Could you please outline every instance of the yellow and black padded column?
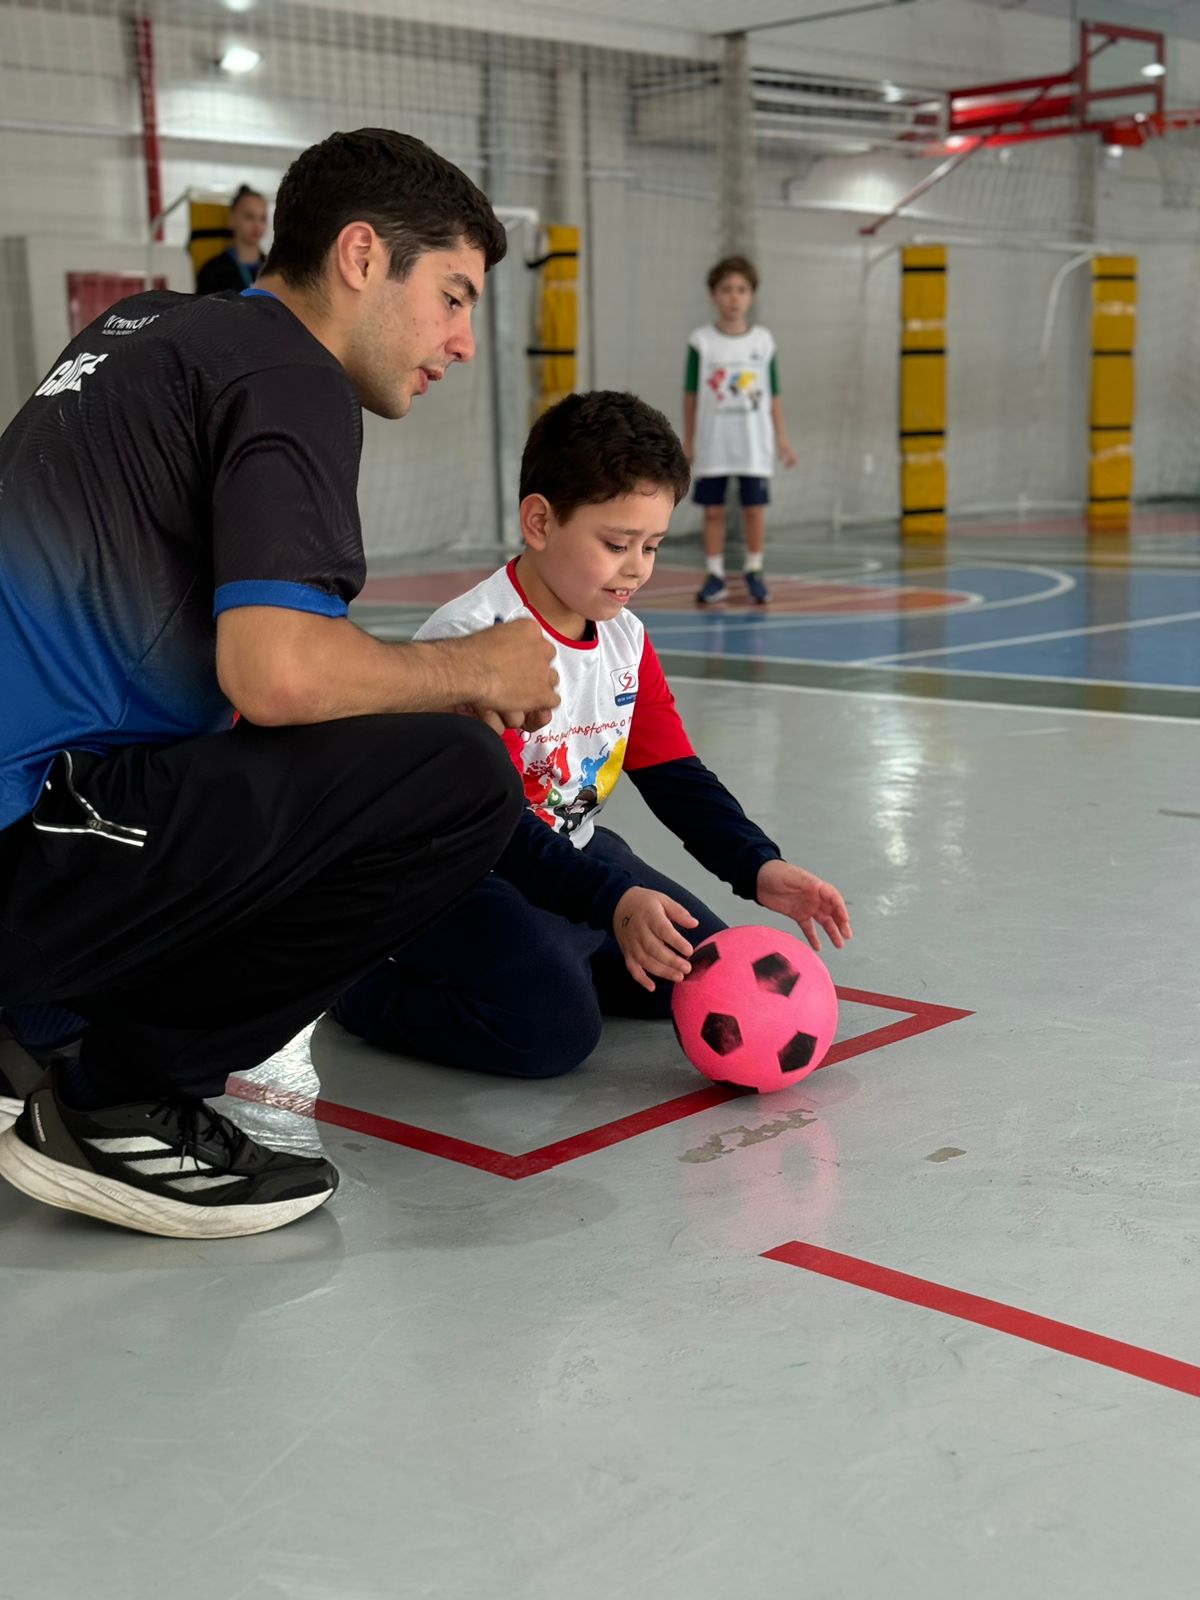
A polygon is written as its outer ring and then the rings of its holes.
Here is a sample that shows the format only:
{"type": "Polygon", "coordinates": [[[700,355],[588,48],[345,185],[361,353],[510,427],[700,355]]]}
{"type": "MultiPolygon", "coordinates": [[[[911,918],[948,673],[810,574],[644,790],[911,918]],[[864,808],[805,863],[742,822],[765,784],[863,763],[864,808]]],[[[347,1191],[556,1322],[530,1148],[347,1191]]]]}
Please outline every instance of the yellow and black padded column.
{"type": "Polygon", "coordinates": [[[527,264],[538,273],[539,293],[535,316],[535,342],[527,348],[527,355],[538,363],[531,387],[531,405],[535,417],[575,390],[577,380],[578,282],[579,228],[571,225],[547,225],[545,254],[527,264]]]}
{"type": "Polygon", "coordinates": [[[233,237],[228,204],[223,202],[194,200],[189,202],[189,232],[188,249],[194,272],[197,276],[202,267],[229,248],[233,237]]]}
{"type": "Polygon", "coordinates": [[[901,534],[907,538],[944,537],[946,530],[945,426],[946,422],[946,246],[908,246],[902,251],[902,327],[900,370],[901,534]]]}
{"type": "Polygon", "coordinates": [[[1137,258],[1133,256],[1097,256],[1093,262],[1089,496],[1087,516],[1089,530],[1098,533],[1123,533],[1129,531],[1133,481],[1134,355],[1137,319],[1137,258]]]}

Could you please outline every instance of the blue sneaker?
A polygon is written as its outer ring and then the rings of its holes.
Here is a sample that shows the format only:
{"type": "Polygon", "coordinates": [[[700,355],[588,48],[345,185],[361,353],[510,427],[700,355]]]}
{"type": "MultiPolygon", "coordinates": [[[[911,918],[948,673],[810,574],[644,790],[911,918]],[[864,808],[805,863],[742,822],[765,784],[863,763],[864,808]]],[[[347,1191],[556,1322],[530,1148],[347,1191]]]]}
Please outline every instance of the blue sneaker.
{"type": "Polygon", "coordinates": [[[744,573],[744,579],[751,602],[757,605],[766,605],[770,599],[770,594],[767,588],[761,571],[744,573]]]}
{"type": "Polygon", "coordinates": [[[729,592],[724,579],[710,573],[706,578],[704,583],[696,595],[696,603],[703,605],[709,605],[727,601],[729,592]]]}

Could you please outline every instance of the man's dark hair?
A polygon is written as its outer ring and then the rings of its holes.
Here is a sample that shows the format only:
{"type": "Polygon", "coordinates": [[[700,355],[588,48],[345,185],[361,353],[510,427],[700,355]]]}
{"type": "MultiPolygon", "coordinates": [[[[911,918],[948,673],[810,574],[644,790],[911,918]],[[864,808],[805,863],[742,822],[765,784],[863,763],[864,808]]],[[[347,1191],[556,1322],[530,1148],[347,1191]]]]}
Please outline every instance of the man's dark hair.
{"type": "Polygon", "coordinates": [[[711,294],[721,281],[733,275],[739,274],[747,279],[753,291],[757,292],[759,281],[757,271],[753,263],[744,255],[731,255],[721,259],[710,270],[707,276],[707,286],[711,294]]]}
{"type": "Polygon", "coordinates": [[[520,476],[520,497],[542,494],[560,521],[566,521],[582,505],[598,504],[651,487],[669,490],[677,506],[687,492],[691,474],[680,443],[667,417],[632,394],[611,390],[569,395],[541,415],[533,425],[524,450],[520,476]]]}
{"type": "Polygon", "coordinates": [[[230,211],[237,206],[241,200],[248,197],[257,198],[265,201],[265,196],[248,185],[242,183],[229,203],[230,211]]]}
{"type": "Polygon", "coordinates": [[[420,256],[430,251],[449,249],[463,239],[483,252],[488,270],[505,256],[507,237],[487,198],[461,170],[415,137],[391,130],[371,128],[335,133],[302,153],[285,173],[276,198],[273,241],[264,273],[277,273],[295,288],[314,288],[320,283],[327,255],[342,229],[351,222],[368,222],[388,246],[391,278],[404,279],[420,256]]]}

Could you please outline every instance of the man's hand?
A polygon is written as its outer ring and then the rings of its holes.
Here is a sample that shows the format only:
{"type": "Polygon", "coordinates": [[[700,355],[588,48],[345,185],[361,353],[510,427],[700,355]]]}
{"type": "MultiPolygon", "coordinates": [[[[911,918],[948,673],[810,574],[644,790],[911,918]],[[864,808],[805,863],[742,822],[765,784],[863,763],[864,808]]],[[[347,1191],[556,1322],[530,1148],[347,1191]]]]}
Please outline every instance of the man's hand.
{"type": "Polygon", "coordinates": [[[636,887],[627,891],[616,905],[613,927],[629,973],[639,985],[651,992],[655,990],[654,976],[677,983],[689,974],[692,947],[679,931],[679,927],[697,927],[697,920],[683,906],[658,891],[636,887]]]}
{"type": "Polygon", "coordinates": [[[556,651],[534,618],[524,618],[482,630],[463,642],[477,652],[476,666],[482,669],[482,691],[475,699],[480,706],[501,713],[508,726],[521,727],[532,709],[553,708],[559,704],[557,689],[558,675],[552,666],[556,651]]]}
{"type": "Polygon", "coordinates": [[[532,733],[549,722],[553,708],[558,705],[557,674],[552,666],[555,650],[532,617],[498,625],[452,642],[455,648],[470,656],[468,671],[480,689],[474,698],[457,709],[475,716],[501,734],[508,729],[522,729],[532,733]]]}
{"type": "Polygon", "coordinates": [[[803,869],[781,860],[766,862],[759,870],[756,886],[756,898],[759,905],[788,917],[797,923],[811,947],[817,952],[822,948],[816,925],[824,929],[835,948],[842,948],[846,940],[853,936],[846,906],[842,896],[835,887],[803,869]]]}

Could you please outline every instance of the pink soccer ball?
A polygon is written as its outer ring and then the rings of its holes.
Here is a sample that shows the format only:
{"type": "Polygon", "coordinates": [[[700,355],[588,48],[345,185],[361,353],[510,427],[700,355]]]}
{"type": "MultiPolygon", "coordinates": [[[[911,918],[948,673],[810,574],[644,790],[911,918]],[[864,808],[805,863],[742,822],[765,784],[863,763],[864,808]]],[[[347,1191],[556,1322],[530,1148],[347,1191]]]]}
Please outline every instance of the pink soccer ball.
{"type": "Polygon", "coordinates": [[[833,1040],[838,1018],[837,995],[830,975],[818,955],[799,938],[769,927],[744,926],[722,930],[695,948],[688,977],[674,986],[672,1001],[674,1027],[686,1056],[703,1074],[715,1080],[767,1092],[789,1087],[819,1067],[833,1040]]]}

